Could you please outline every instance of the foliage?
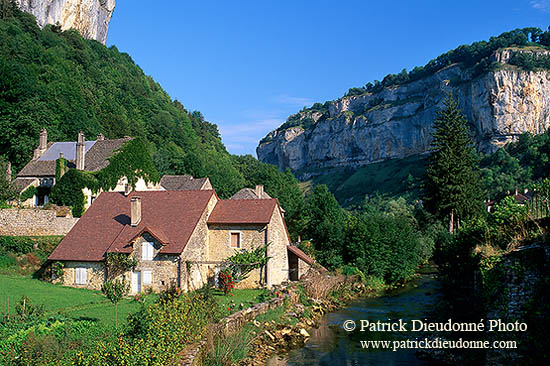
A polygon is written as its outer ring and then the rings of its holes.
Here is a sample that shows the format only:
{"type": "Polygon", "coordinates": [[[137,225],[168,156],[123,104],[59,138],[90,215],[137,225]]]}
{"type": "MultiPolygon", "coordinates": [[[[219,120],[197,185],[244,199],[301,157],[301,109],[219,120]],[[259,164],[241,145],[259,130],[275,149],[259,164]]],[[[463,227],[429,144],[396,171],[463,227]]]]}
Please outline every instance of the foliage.
{"type": "Polygon", "coordinates": [[[317,260],[324,266],[328,268],[335,268],[340,267],[343,263],[344,245],[346,221],[346,214],[340,207],[333,195],[329,191],[326,185],[317,185],[311,194],[306,198],[304,210],[304,236],[311,240],[314,247],[317,260]]]}
{"type": "Polygon", "coordinates": [[[57,204],[71,207],[71,212],[74,217],[81,217],[84,212],[85,201],[85,197],[82,189],[87,187],[93,191],[98,190],[98,183],[93,174],[89,172],[75,169],[69,169],[56,183],[51,192],[50,199],[57,204]]]}
{"type": "Polygon", "coordinates": [[[123,253],[118,253],[115,252],[111,253],[107,253],[106,257],[106,261],[107,279],[111,280],[115,279],[120,276],[124,275],[127,271],[133,271],[137,265],[137,261],[135,258],[123,253]]]}
{"type": "Polygon", "coordinates": [[[150,77],[145,75],[128,54],[119,52],[115,46],[108,48],[96,41],[83,39],[75,30],[62,31],[56,26],[49,25],[40,30],[34,17],[13,7],[9,15],[0,20],[0,133],[0,155],[6,155],[14,164],[14,170],[19,170],[31,158],[36,139],[43,127],[48,129],[50,138],[55,141],[71,141],[81,129],[88,137],[102,133],[109,139],[130,136],[144,138],[155,159],[155,164],[161,174],[191,174],[197,177],[209,176],[221,197],[226,198],[243,186],[243,178],[231,162],[231,158],[222,143],[216,126],[204,120],[201,112],[188,112],[179,101],[171,99],[165,91],[150,77]]]}
{"type": "Polygon", "coordinates": [[[119,301],[128,293],[129,289],[129,285],[126,281],[124,276],[120,278],[112,279],[108,279],[103,282],[101,289],[102,293],[115,305],[115,327],[117,324],[117,306],[119,301]]]}
{"type": "Polygon", "coordinates": [[[32,252],[36,241],[32,237],[16,236],[0,236],[0,248],[4,249],[4,250],[12,252],[16,254],[26,254],[32,252]]]}
{"type": "Polygon", "coordinates": [[[19,199],[23,202],[34,197],[36,195],[38,195],[38,189],[34,186],[30,186],[21,193],[19,199]]]}
{"type": "Polygon", "coordinates": [[[482,192],[477,164],[477,156],[467,126],[465,118],[458,108],[458,103],[450,94],[444,102],[445,108],[438,113],[438,117],[434,123],[433,140],[431,146],[431,153],[426,171],[424,204],[430,213],[443,220],[450,220],[450,231],[454,230],[459,222],[480,212],[482,208],[482,192]]]}
{"type": "Polygon", "coordinates": [[[25,295],[23,295],[18,302],[15,307],[16,313],[19,318],[23,321],[31,319],[40,317],[44,312],[44,305],[34,305],[30,299],[25,295]]]}
{"type": "Polygon", "coordinates": [[[224,270],[219,272],[218,277],[219,283],[219,287],[221,288],[225,295],[229,294],[234,289],[235,285],[235,281],[231,270],[224,270]]]}
{"type": "Polygon", "coordinates": [[[59,157],[56,161],[56,164],[55,181],[58,182],[60,178],[64,175],[68,168],[68,161],[64,158],[59,157]]]}
{"type": "Polygon", "coordinates": [[[139,178],[143,178],[147,182],[152,182],[157,183],[161,180],[159,174],[154,165],[146,144],[141,138],[135,138],[122,146],[109,160],[109,165],[101,170],[95,175],[101,188],[106,191],[115,188],[121,177],[126,177],[130,186],[134,188],[139,178]]]}
{"type": "Polygon", "coordinates": [[[239,282],[247,278],[253,269],[260,269],[265,267],[270,259],[267,255],[267,249],[270,244],[269,243],[263,246],[260,246],[251,251],[244,249],[227,258],[229,265],[227,269],[232,276],[235,282],[239,282]]]}
{"type": "Polygon", "coordinates": [[[158,173],[153,164],[151,156],[148,151],[145,143],[141,138],[136,138],[124,144],[109,160],[109,165],[97,172],[91,172],[74,169],[69,169],[62,177],[57,180],[55,185],[52,189],[50,197],[53,202],[71,207],[73,216],[80,217],[84,213],[85,197],[81,189],[87,188],[94,192],[98,192],[101,190],[107,191],[116,187],[118,181],[123,177],[127,177],[129,184],[134,187],[139,178],[143,178],[146,182],[158,182],[160,178],[158,173]]]}
{"type": "Polygon", "coordinates": [[[535,135],[528,133],[521,134],[516,142],[512,142],[506,145],[492,154],[487,155],[483,155],[480,164],[482,171],[482,178],[486,189],[488,193],[487,198],[494,200],[499,200],[512,193],[516,189],[534,188],[538,184],[545,178],[549,178],[550,164],[550,130],[543,134],[535,135]]]}
{"type": "Polygon", "coordinates": [[[303,228],[300,215],[303,209],[304,202],[304,198],[298,182],[289,169],[284,172],[279,172],[276,166],[263,163],[259,161],[250,155],[243,156],[234,156],[233,161],[235,165],[244,178],[245,182],[244,185],[248,187],[254,187],[257,185],[264,185],[265,192],[278,199],[281,206],[285,211],[285,220],[292,238],[295,240],[303,228]]]}
{"type": "Polygon", "coordinates": [[[310,171],[298,172],[313,175],[311,182],[315,184],[326,184],[337,200],[344,208],[354,209],[361,205],[366,194],[372,196],[378,194],[391,198],[402,196],[410,200],[419,199],[422,179],[425,174],[426,156],[413,156],[402,159],[391,159],[376,163],[369,164],[358,168],[342,167],[327,169],[314,169],[310,171]]]}
{"type": "Polygon", "coordinates": [[[57,261],[51,264],[51,270],[52,278],[55,279],[59,279],[63,284],[64,273],[65,263],[63,262],[57,261]]]}
{"type": "Polygon", "coordinates": [[[232,334],[227,337],[220,337],[216,338],[212,350],[206,355],[205,360],[201,363],[205,366],[236,365],[245,358],[250,350],[249,344],[254,340],[254,334],[251,329],[251,327],[245,327],[234,334],[232,334]]]}
{"type": "Polygon", "coordinates": [[[391,216],[380,213],[374,214],[368,212],[350,217],[347,230],[346,241],[345,260],[358,268],[366,275],[385,279],[389,283],[403,281],[411,276],[421,262],[419,252],[420,245],[419,236],[415,231],[406,217],[402,216],[391,216]]]}
{"type": "Polygon", "coordinates": [[[540,54],[523,52],[516,52],[509,61],[510,64],[517,66],[525,70],[530,71],[546,70],[550,69],[550,56],[544,54],[540,54]]]}
{"type": "MultiPolygon", "coordinates": [[[[483,41],[475,42],[470,45],[462,45],[453,50],[439,56],[435,59],[430,61],[424,66],[416,67],[409,72],[404,69],[398,74],[389,74],[384,77],[382,81],[377,80],[373,83],[368,83],[363,87],[355,88],[351,88],[345,96],[359,95],[367,93],[377,93],[386,87],[404,84],[427,77],[448,66],[458,63],[467,68],[472,68],[474,71],[474,75],[478,75],[489,70],[492,65],[491,56],[496,50],[513,46],[526,46],[533,45],[546,47],[550,46],[550,26],[547,32],[543,32],[540,28],[529,27],[505,32],[495,37],[491,37],[489,41],[483,41]]],[[[548,67],[544,59],[540,59],[540,64],[533,65],[525,61],[530,61],[530,57],[520,56],[517,60],[513,60],[514,64],[521,67],[548,67]]],[[[524,55],[522,52],[517,55],[524,55]]]]}
{"type": "Polygon", "coordinates": [[[17,193],[15,188],[11,180],[10,176],[8,180],[7,172],[8,168],[8,163],[4,157],[0,155],[0,204],[4,204],[9,201],[17,197],[17,193]]]}

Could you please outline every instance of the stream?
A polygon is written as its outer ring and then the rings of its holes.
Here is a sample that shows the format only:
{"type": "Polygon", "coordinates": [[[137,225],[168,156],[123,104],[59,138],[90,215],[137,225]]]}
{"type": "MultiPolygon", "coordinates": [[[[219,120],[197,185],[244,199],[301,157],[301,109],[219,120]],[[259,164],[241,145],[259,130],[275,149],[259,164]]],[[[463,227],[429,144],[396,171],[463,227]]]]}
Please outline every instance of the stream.
{"type": "Polygon", "coordinates": [[[395,352],[391,349],[362,349],[360,341],[395,340],[415,339],[414,333],[408,332],[361,332],[357,330],[348,333],[343,329],[342,325],[345,320],[351,319],[357,322],[362,319],[373,321],[392,321],[418,319],[425,319],[438,299],[440,291],[439,283],[433,273],[422,275],[402,288],[387,293],[381,297],[356,300],[343,309],[326,315],[321,320],[318,328],[313,329],[309,332],[311,337],[302,348],[293,350],[286,354],[274,356],[267,362],[267,366],[343,366],[376,365],[436,365],[432,362],[417,359],[415,349],[399,349],[395,352]]]}

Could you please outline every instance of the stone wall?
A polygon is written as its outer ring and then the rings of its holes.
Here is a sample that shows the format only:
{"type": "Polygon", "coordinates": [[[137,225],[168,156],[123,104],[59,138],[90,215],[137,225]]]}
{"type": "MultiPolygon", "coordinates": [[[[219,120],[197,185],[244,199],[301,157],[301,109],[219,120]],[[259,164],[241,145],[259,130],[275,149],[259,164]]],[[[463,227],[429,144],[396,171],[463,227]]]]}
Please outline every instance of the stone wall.
{"type": "MultiPolygon", "coordinates": [[[[240,233],[241,241],[241,249],[245,249],[251,251],[266,244],[266,226],[262,225],[210,225],[209,230],[209,260],[213,262],[219,262],[219,265],[210,265],[208,275],[213,281],[221,267],[220,265],[229,257],[236,253],[239,249],[231,247],[231,233],[240,233]]],[[[236,288],[257,288],[265,285],[265,274],[258,270],[253,270],[246,279],[237,284],[236,288]]]]}
{"type": "Polygon", "coordinates": [[[208,280],[209,274],[213,265],[209,264],[210,259],[209,257],[210,233],[207,224],[207,219],[217,203],[218,199],[214,194],[210,200],[205,211],[202,215],[181,255],[180,280],[180,287],[186,291],[191,291],[202,287],[208,280]]]}
{"type": "MultiPolygon", "coordinates": [[[[211,337],[224,338],[237,332],[246,325],[254,320],[259,315],[264,314],[270,310],[283,306],[287,297],[291,303],[296,301],[298,297],[290,295],[286,295],[285,297],[277,298],[258,304],[230,315],[219,322],[209,331],[211,337]]],[[[201,366],[203,357],[206,354],[208,345],[212,343],[213,340],[204,339],[193,346],[189,347],[183,352],[181,361],[179,363],[180,366],[201,366]]]]}
{"type": "Polygon", "coordinates": [[[75,287],[80,288],[85,288],[95,290],[100,290],[103,283],[105,279],[105,267],[103,262],[73,262],[66,261],[65,264],[63,279],[63,284],[67,286],[75,287]],[[75,272],[76,268],[86,268],[87,278],[87,284],[83,285],[79,284],[76,284],[76,274],[75,272]]]}
{"type": "Polygon", "coordinates": [[[56,210],[30,209],[0,209],[0,235],[5,236],[37,236],[66,235],[78,221],[78,218],[73,218],[70,214],[66,217],[56,217],[56,210]]]}
{"type": "Polygon", "coordinates": [[[283,217],[277,206],[273,213],[268,227],[267,242],[271,244],[268,247],[268,255],[270,259],[267,266],[267,276],[268,286],[281,284],[281,283],[289,280],[289,272],[288,251],[287,246],[290,245],[290,240],[288,236],[283,217]]]}
{"type": "MultiPolygon", "coordinates": [[[[179,284],[179,265],[180,267],[179,257],[175,255],[168,255],[160,254],[161,244],[149,234],[145,233],[134,241],[134,249],[131,255],[137,260],[137,265],[133,272],[141,272],[141,292],[151,289],[156,292],[162,291],[168,288],[179,284]],[[154,243],[154,247],[153,260],[143,260],[142,255],[142,246],[148,242],[154,243]],[[148,285],[144,283],[143,271],[152,271],[152,282],[148,285]]],[[[131,293],[134,293],[132,285],[132,273],[128,271],[126,278],[131,287],[131,293]]]]}
{"type": "Polygon", "coordinates": [[[496,292],[496,296],[491,303],[485,319],[500,319],[504,322],[526,322],[529,331],[516,333],[512,332],[489,332],[489,340],[494,341],[514,340],[519,342],[518,349],[507,349],[503,350],[495,349],[488,350],[486,356],[486,365],[524,364],[526,355],[526,343],[537,336],[531,333],[534,326],[532,318],[528,320],[529,313],[534,312],[533,305],[538,308],[541,301],[537,292],[541,290],[542,281],[550,275],[550,245],[533,245],[528,247],[521,248],[505,256],[499,265],[502,276],[501,281],[501,287],[496,292]]]}

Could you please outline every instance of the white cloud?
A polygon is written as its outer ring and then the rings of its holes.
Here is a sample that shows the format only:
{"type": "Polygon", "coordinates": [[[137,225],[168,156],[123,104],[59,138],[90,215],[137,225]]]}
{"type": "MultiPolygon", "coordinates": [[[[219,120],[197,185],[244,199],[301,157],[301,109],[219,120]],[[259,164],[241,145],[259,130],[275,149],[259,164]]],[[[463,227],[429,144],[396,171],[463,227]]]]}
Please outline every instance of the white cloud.
{"type": "Polygon", "coordinates": [[[550,13],[550,0],[531,0],[530,3],[531,7],[533,7],[533,8],[541,11],[550,13]]]}
{"type": "Polygon", "coordinates": [[[297,106],[301,107],[306,106],[312,105],[314,101],[312,99],[304,97],[298,97],[286,95],[280,95],[273,98],[273,101],[277,103],[288,105],[297,106]]]}

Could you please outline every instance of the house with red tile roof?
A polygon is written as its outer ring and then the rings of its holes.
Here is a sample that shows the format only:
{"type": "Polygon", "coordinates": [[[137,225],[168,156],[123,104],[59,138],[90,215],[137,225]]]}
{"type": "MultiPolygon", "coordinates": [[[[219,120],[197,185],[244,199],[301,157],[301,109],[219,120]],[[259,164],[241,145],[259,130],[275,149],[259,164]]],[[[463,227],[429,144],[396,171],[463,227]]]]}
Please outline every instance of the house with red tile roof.
{"type": "Polygon", "coordinates": [[[131,293],[138,293],[148,288],[158,292],[172,285],[188,291],[199,288],[209,281],[214,283],[220,270],[227,266],[227,258],[240,251],[251,250],[267,244],[268,265],[264,268],[254,270],[237,287],[246,288],[276,285],[289,280],[289,254],[290,240],[281,208],[277,199],[239,199],[220,200],[215,191],[202,189],[130,192],[102,192],[49,257],[50,262],[60,262],[64,264],[63,284],[71,286],[99,289],[106,278],[105,260],[108,253],[123,253],[135,258],[138,264],[134,270],[124,275],[131,285],[131,293]]]}

